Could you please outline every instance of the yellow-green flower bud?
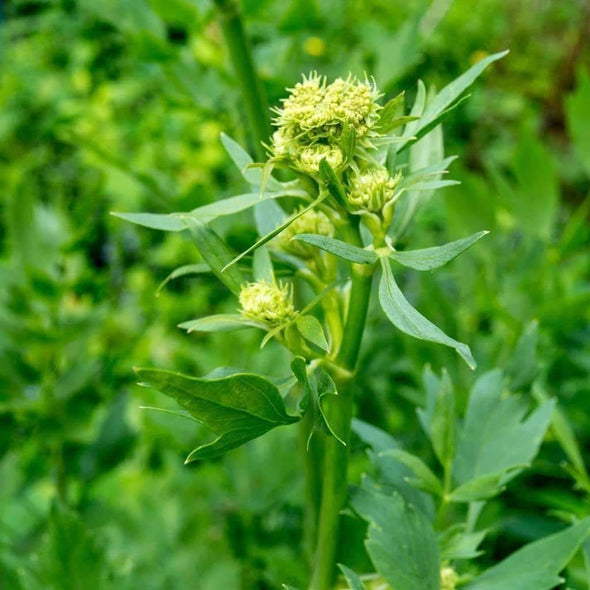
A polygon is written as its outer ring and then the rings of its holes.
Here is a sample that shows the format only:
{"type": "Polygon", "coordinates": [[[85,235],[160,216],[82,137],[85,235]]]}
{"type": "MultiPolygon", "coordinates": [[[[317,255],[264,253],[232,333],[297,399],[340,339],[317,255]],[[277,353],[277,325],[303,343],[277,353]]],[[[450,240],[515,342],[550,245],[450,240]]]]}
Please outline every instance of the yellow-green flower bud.
{"type": "Polygon", "coordinates": [[[318,251],[314,246],[300,241],[291,241],[294,236],[301,234],[316,234],[324,236],[333,237],[334,233],[334,227],[327,215],[321,211],[311,209],[293,221],[276,239],[277,246],[283,250],[304,259],[313,257],[318,251]]]}
{"type": "Polygon", "coordinates": [[[455,590],[459,577],[453,568],[448,565],[443,565],[440,572],[441,578],[441,582],[440,584],[441,590],[455,590]]]}
{"type": "Polygon", "coordinates": [[[385,167],[380,167],[360,173],[353,178],[347,198],[350,205],[355,209],[360,210],[364,210],[376,213],[381,212],[383,208],[394,196],[396,188],[401,178],[401,174],[391,177],[385,167]]]}
{"type": "Polygon", "coordinates": [[[296,165],[303,171],[310,174],[318,174],[320,162],[325,159],[334,170],[341,165],[343,160],[343,153],[339,148],[335,148],[328,145],[319,144],[306,148],[302,149],[296,157],[296,165]]]}
{"type": "Polygon", "coordinates": [[[288,285],[281,284],[277,285],[273,283],[265,281],[252,282],[243,286],[240,291],[239,300],[241,307],[241,313],[248,318],[273,324],[279,324],[289,319],[294,316],[295,312],[292,300],[292,294],[288,285]]]}

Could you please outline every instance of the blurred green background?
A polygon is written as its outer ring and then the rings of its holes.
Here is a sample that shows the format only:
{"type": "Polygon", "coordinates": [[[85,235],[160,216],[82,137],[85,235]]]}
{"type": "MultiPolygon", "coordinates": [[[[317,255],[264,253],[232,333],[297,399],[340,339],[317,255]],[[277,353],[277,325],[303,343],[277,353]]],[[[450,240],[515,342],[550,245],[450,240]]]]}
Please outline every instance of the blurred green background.
{"type": "MultiPolygon", "coordinates": [[[[182,321],[236,306],[221,285],[209,279],[185,277],[169,283],[155,295],[159,284],[175,267],[200,261],[196,249],[183,236],[141,229],[109,216],[109,211],[183,211],[243,191],[245,187],[218,140],[221,130],[253,149],[242,103],[212,3],[202,0],[14,0],[1,3],[0,41],[0,588],[264,590],[305,583],[308,557],[303,542],[303,477],[296,429],[280,429],[216,461],[183,466],[183,460],[200,436],[192,423],[138,407],[166,404],[154,391],[136,387],[132,366],[148,365],[201,375],[222,364],[287,374],[287,358],[277,347],[259,352],[259,333],[186,334],[174,327],[182,321]]],[[[527,396],[539,388],[557,398],[585,450],[590,450],[590,6],[585,0],[412,0],[243,0],[243,12],[258,68],[271,106],[305,73],[315,69],[330,76],[369,73],[389,97],[405,88],[411,102],[418,78],[439,88],[487,54],[507,48],[512,52],[475,83],[472,96],[444,122],[446,153],[461,156],[450,171],[463,184],[447,189],[426,207],[405,238],[415,247],[444,242],[487,228],[492,234],[443,271],[404,275],[404,290],[419,309],[447,332],[472,346],[481,371],[500,365],[512,373],[527,396]],[[513,356],[518,345],[529,354],[525,372],[513,356]]],[[[360,368],[368,376],[358,391],[357,415],[387,430],[417,452],[429,453],[414,413],[424,396],[420,377],[425,364],[450,370],[463,403],[473,377],[448,350],[404,336],[376,315],[371,318],[360,368]]],[[[560,465],[563,451],[549,438],[532,469],[488,508],[481,523],[492,528],[485,558],[492,562],[520,545],[557,529],[556,511],[585,515],[590,508],[560,465]]],[[[248,213],[224,222],[219,229],[238,251],[256,238],[248,213]]],[[[353,453],[352,480],[368,467],[361,445],[353,453]]],[[[359,553],[361,534],[351,522],[347,547],[359,553]]],[[[575,566],[570,570],[569,588],[586,588],[575,566]]],[[[362,570],[366,555],[344,555],[362,570]]]]}

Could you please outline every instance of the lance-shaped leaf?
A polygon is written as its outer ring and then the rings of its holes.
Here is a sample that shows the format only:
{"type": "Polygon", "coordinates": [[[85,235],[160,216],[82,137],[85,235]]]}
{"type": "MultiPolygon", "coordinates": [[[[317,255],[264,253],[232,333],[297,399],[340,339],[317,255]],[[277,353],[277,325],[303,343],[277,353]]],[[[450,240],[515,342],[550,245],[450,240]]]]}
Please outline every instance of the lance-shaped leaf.
{"type": "Polygon", "coordinates": [[[349,590],[366,590],[366,587],[363,583],[360,577],[354,571],[347,567],[342,564],[338,564],[339,569],[341,570],[349,586],[349,590]]]}
{"type": "Polygon", "coordinates": [[[397,146],[397,151],[399,152],[427,133],[437,125],[446,115],[461,100],[461,96],[464,92],[490,64],[500,59],[506,55],[509,51],[504,51],[499,53],[493,54],[481,60],[460,76],[442,89],[425,108],[420,119],[413,124],[411,130],[416,139],[409,139],[405,142],[397,146]]]}
{"type": "Polygon", "coordinates": [[[278,227],[256,241],[253,245],[230,261],[222,270],[223,273],[244,257],[254,251],[261,246],[267,243],[287,228],[294,221],[319,204],[328,196],[325,194],[320,196],[307,206],[298,211],[292,215],[278,227]]]}
{"type": "MultiPolygon", "coordinates": [[[[504,387],[504,376],[500,370],[493,370],[481,376],[476,382],[471,392],[464,422],[458,437],[457,451],[454,461],[454,474],[459,484],[465,484],[471,480],[487,476],[493,479],[498,477],[497,485],[501,486],[518,473],[524,465],[529,464],[536,455],[550,422],[554,407],[554,400],[543,403],[526,418],[528,404],[518,396],[503,397],[504,387]],[[507,474],[503,478],[498,476],[503,473],[507,474]]],[[[477,485],[486,483],[484,479],[480,479],[477,485]]]]}
{"type": "Polygon", "coordinates": [[[488,231],[481,231],[469,237],[454,241],[441,246],[427,248],[415,250],[397,252],[397,251],[392,252],[389,257],[403,265],[417,270],[424,271],[430,270],[441,267],[451,261],[473,245],[481,238],[489,233],[488,231]]]}
{"type": "Polygon", "coordinates": [[[190,220],[197,220],[203,223],[208,223],[220,217],[232,215],[248,209],[266,201],[288,196],[292,197],[309,198],[308,194],[294,189],[266,193],[262,196],[258,193],[248,193],[227,198],[196,208],[188,212],[179,212],[167,214],[139,213],[112,213],[114,216],[147,228],[176,232],[186,229],[190,220]]]}
{"type": "Polygon", "coordinates": [[[418,508],[404,500],[401,495],[395,492],[387,494],[365,481],[362,488],[354,488],[351,497],[351,505],[355,512],[369,523],[368,535],[365,544],[370,557],[377,570],[393,590],[440,590],[440,567],[438,543],[430,521],[418,508]]]}
{"type": "Polygon", "coordinates": [[[153,388],[176,400],[192,416],[215,434],[216,438],[211,442],[198,447],[187,457],[186,462],[214,457],[256,438],[276,427],[297,422],[300,418],[287,414],[283,400],[276,386],[261,376],[245,373],[236,373],[221,378],[207,379],[192,377],[169,371],[139,368],[135,370],[143,384],[153,388]]]}
{"type": "Polygon", "coordinates": [[[159,296],[161,292],[168,283],[173,280],[185,276],[192,275],[211,274],[212,272],[209,266],[205,264],[189,264],[177,268],[168,275],[159,285],[156,291],[156,296],[159,296]]]}
{"type": "Polygon", "coordinates": [[[374,262],[378,259],[378,255],[374,251],[366,250],[339,240],[325,236],[313,234],[298,234],[291,239],[302,241],[315,246],[321,249],[351,262],[359,264],[370,264],[374,262]]]}
{"type": "MultiPolygon", "coordinates": [[[[261,168],[257,167],[253,167],[254,161],[250,154],[245,150],[233,139],[224,133],[221,133],[220,138],[223,145],[226,151],[246,181],[251,185],[258,186],[262,185],[262,176],[263,172],[261,168]]],[[[267,185],[270,190],[282,190],[282,184],[271,176],[268,180],[267,185]]]]}
{"type": "Polygon", "coordinates": [[[211,229],[197,220],[192,219],[189,223],[190,232],[193,240],[202,257],[209,266],[217,278],[223,283],[237,296],[239,296],[240,288],[244,281],[242,274],[238,267],[233,267],[227,272],[223,272],[224,268],[232,258],[232,254],[229,248],[216,232],[211,229]]]}
{"type": "Polygon", "coordinates": [[[476,364],[468,346],[448,336],[439,328],[419,313],[406,299],[396,283],[388,260],[382,259],[382,274],[379,287],[379,301],[384,312],[393,325],[408,335],[424,340],[442,344],[454,348],[465,361],[471,369],[475,368],[476,364]]]}
{"type": "Polygon", "coordinates": [[[261,322],[246,318],[238,314],[218,314],[184,322],[178,325],[181,328],[187,330],[187,332],[227,332],[252,327],[266,330],[269,326],[261,322]]]}
{"type": "Polygon", "coordinates": [[[523,547],[464,586],[465,590],[548,590],[554,588],[563,581],[557,576],[567,565],[590,532],[590,518],[587,518],[562,531],[538,540],[523,547]]]}
{"type": "Polygon", "coordinates": [[[319,169],[320,176],[324,182],[329,193],[338,203],[344,207],[346,207],[346,198],[344,189],[334,170],[332,168],[326,159],[320,160],[319,169]]]}

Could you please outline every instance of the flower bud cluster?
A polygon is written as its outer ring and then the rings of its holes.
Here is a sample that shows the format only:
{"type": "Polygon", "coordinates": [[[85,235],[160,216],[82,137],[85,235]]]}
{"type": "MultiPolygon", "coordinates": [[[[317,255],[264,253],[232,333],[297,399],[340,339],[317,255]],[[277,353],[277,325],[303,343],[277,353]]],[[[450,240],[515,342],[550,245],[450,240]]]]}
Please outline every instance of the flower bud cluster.
{"type": "Polygon", "coordinates": [[[274,122],[278,129],[273,135],[271,149],[273,156],[288,159],[294,167],[308,174],[314,174],[318,172],[320,161],[325,158],[334,169],[338,168],[345,160],[341,145],[342,134],[346,126],[354,129],[356,138],[360,145],[370,146],[371,129],[378,119],[378,113],[381,107],[377,102],[379,96],[374,83],[367,80],[362,82],[350,76],[346,79],[338,78],[331,84],[327,84],[326,78],[317,74],[312,74],[290,90],[290,94],[283,102],[282,108],[276,109],[277,116],[274,122]]]}
{"type": "Polygon", "coordinates": [[[266,281],[257,281],[243,286],[240,291],[239,300],[241,307],[241,312],[244,317],[255,320],[277,325],[292,318],[295,314],[291,292],[288,285],[280,284],[276,284],[266,281]]]}
{"type": "Polygon", "coordinates": [[[330,237],[334,237],[335,228],[326,214],[321,211],[312,209],[295,219],[276,239],[276,245],[284,251],[304,259],[312,258],[318,252],[318,248],[300,241],[292,241],[293,237],[300,234],[313,234],[330,237]]]}
{"type": "Polygon", "coordinates": [[[350,189],[347,195],[347,199],[349,204],[353,209],[369,211],[375,213],[381,212],[386,204],[392,200],[395,194],[395,190],[401,179],[401,172],[391,177],[388,171],[385,167],[376,167],[359,173],[354,176],[350,184],[350,189]]]}
{"type": "Polygon", "coordinates": [[[441,578],[440,586],[441,590],[455,590],[459,577],[454,569],[448,565],[443,565],[440,572],[441,578]]]}

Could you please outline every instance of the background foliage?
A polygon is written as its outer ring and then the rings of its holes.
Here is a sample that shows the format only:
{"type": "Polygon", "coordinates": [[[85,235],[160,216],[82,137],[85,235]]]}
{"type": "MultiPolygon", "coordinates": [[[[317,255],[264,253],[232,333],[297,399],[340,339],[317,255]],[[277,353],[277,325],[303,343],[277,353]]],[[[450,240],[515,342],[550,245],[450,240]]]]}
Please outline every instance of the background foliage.
{"type": "MultiPolygon", "coordinates": [[[[202,376],[219,364],[251,367],[279,375],[283,353],[270,344],[261,355],[257,333],[214,334],[186,334],[174,326],[188,318],[234,310],[220,285],[205,278],[181,277],[157,291],[159,283],[178,265],[199,263],[197,251],[178,234],[144,231],[108,215],[108,211],[183,211],[244,190],[244,185],[218,140],[222,130],[252,148],[239,96],[211,4],[200,0],[42,0],[13,0],[3,5],[0,104],[0,257],[0,579],[7,588],[278,588],[281,583],[304,584],[306,559],[302,515],[302,471],[295,429],[279,429],[215,461],[181,465],[186,452],[198,442],[192,424],[168,415],[143,411],[137,406],[163,405],[151,390],[136,387],[132,365],[159,366],[202,376]]],[[[417,307],[446,331],[471,345],[482,373],[493,367],[504,367],[515,390],[535,401],[553,395],[572,432],[555,423],[530,471],[509,484],[506,494],[488,504],[481,521],[490,528],[487,558],[491,564],[525,543],[561,529],[563,519],[589,515],[588,489],[583,490],[583,461],[566,441],[573,432],[583,452],[590,447],[590,231],[588,226],[590,178],[590,13],[585,2],[436,0],[430,5],[423,2],[300,0],[281,2],[245,0],[244,10],[258,65],[271,105],[305,72],[373,74],[389,97],[405,88],[412,95],[417,77],[439,88],[487,54],[509,47],[512,52],[477,82],[472,95],[443,125],[448,153],[462,156],[451,172],[463,184],[445,189],[409,229],[413,247],[450,241],[486,228],[493,233],[442,272],[405,274],[404,291],[417,307]]],[[[475,378],[453,352],[395,333],[377,313],[370,323],[360,370],[369,377],[358,390],[357,416],[384,429],[418,455],[430,457],[414,408],[427,400],[422,378],[425,364],[451,375],[462,412],[475,378]]],[[[351,519],[343,560],[362,572],[369,559],[360,550],[363,530],[351,519]]],[[[227,240],[241,251],[253,242],[245,213],[221,225],[227,240]]],[[[360,439],[350,465],[354,482],[370,467],[360,439]]],[[[569,588],[588,588],[581,558],[567,570],[569,588]]]]}

